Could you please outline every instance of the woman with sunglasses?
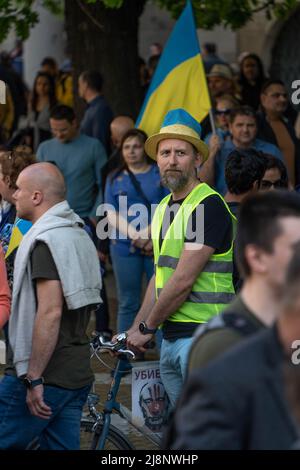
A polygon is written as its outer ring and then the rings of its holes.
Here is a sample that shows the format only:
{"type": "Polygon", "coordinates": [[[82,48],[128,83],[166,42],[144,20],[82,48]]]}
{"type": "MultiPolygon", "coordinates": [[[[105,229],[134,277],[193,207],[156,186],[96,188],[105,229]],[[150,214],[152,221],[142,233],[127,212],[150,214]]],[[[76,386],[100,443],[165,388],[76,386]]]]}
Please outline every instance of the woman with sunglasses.
{"type": "Polygon", "coordinates": [[[265,154],[266,158],[267,156],[266,169],[264,175],[261,181],[260,190],[265,191],[276,189],[289,189],[289,182],[288,177],[287,170],[283,162],[277,158],[271,155],[265,154]]]}
{"type": "MultiPolygon", "coordinates": [[[[222,95],[216,99],[216,105],[214,111],[214,118],[216,126],[216,133],[219,139],[219,143],[222,143],[230,137],[229,128],[229,118],[231,111],[239,106],[238,102],[237,102],[233,96],[229,95],[222,95]]],[[[211,133],[206,136],[205,141],[208,145],[213,134],[211,133]]]]}

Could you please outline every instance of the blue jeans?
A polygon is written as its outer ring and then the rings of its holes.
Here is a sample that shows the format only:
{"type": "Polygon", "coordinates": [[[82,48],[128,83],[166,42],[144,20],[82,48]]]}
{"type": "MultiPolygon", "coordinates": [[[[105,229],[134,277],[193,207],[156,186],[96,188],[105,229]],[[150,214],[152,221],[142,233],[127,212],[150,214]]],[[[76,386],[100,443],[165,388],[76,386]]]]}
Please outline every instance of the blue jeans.
{"type": "Polygon", "coordinates": [[[111,258],[117,286],[118,302],[118,322],[117,326],[118,332],[120,332],[128,330],[132,324],[136,316],[141,304],[142,280],[145,272],[148,283],[153,275],[154,267],[152,257],[149,257],[137,254],[128,256],[120,256],[116,251],[112,245],[111,247],[111,258]]]}
{"type": "Polygon", "coordinates": [[[21,379],[11,376],[5,376],[0,383],[0,449],[26,449],[34,439],[39,438],[40,448],[46,450],[76,450],[80,448],[80,421],[83,407],[85,403],[90,389],[90,385],[74,390],[51,386],[44,386],[44,400],[47,405],[51,407],[52,413],[51,418],[47,420],[36,417],[30,414],[26,401],[27,390],[21,379]]]}
{"type": "Polygon", "coordinates": [[[193,338],[189,337],[175,340],[176,341],[162,340],[160,360],[160,372],[162,381],[170,400],[171,407],[174,408],[177,400],[182,390],[183,383],[187,372],[188,364],[188,357],[193,338]]]}

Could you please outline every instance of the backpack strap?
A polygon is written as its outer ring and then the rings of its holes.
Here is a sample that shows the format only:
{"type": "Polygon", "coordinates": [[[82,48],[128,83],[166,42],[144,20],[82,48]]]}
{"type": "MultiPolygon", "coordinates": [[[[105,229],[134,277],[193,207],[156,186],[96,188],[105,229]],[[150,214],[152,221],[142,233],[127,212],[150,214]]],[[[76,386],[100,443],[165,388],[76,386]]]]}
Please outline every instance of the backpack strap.
{"type": "Polygon", "coordinates": [[[226,311],[214,317],[208,322],[200,325],[197,329],[193,337],[198,339],[208,332],[218,329],[226,328],[230,328],[238,332],[242,336],[247,336],[256,333],[260,328],[256,325],[247,317],[237,313],[236,312],[226,311]]]}

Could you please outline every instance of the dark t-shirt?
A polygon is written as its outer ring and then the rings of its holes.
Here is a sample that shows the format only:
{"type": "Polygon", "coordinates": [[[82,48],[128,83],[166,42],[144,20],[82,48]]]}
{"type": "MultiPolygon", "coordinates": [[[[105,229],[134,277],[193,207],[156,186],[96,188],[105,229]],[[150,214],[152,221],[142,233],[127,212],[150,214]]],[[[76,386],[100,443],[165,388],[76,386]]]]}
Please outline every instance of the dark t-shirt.
{"type": "MultiPolygon", "coordinates": [[[[223,202],[219,196],[215,195],[210,195],[201,202],[204,212],[204,228],[202,225],[201,221],[199,222],[202,212],[198,210],[198,207],[193,211],[187,225],[187,231],[185,239],[186,242],[193,243],[199,242],[205,245],[215,249],[215,254],[223,253],[229,250],[232,242],[232,220],[223,202]],[[203,227],[203,237],[195,235],[197,230],[201,231],[203,227]]],[[[170,218],[164,217],[160,234],[160,247],[170,225],[173,221],[184,199],[173,201],[172,196],[168,203],[170,218]]]]}
{"type": "MultiPolygon", "coordinates": [[[[46,384],[53,385],[69,389],[75,389],[83,387],[89,384],[93,381],[93,374],[90,365],[90,357],[89,342],[86,333],[87,326],[89,322],[91,310],[91,305],[74,310],[68,310],[66,303],[64,301],[58,340],[52,356],[43,374],[46,384]]],[[[34,283],[39,279],[56,280],[60,279],[52,256],[46,244],[42,242],[38,242],[33,250],[31,255],[32,275],[32,279],[34,283]]],[[[6,372],[15,375],[15,371],[12,365],[12,355],[10,350],[7,362],[8,366],[6,372]]]]}
{"type": "MultiPolygon", "coordinates": [[[[214,194],[207,197],[202,202],[204,213],[204,227],[198,218],[201,217],[202,211],[198,211],[198,206],[192,213],[188,222],[185,241],[189,243],[201,243],[215,249],[215,254],[224,253],[230,249],[232,241],[232,220],[230,215],[222,200],[219,196],[214,194]],[[198,230],[203,230],[203,235],[198,236],[198,230]]],[[[196,329],[199,325],[198,323],[172,322],[165,320],[162,330],[164,339],[174,341],[179,338],[191,337],[196,329]]],[[[170,225],[173,221],[184,199],[178,200],[174,202],[171,197],[168,204],[169,208],[170,217],[164,217],[162,228],[160,235],[160,247],[170,225]]]]}
{"type": "Polygon", "coordinates": [[[239,211],[240,207],[240,203],[238,202],[227,202],[227,204],[230,210],[235,217],[238,218],[239,211]]]}

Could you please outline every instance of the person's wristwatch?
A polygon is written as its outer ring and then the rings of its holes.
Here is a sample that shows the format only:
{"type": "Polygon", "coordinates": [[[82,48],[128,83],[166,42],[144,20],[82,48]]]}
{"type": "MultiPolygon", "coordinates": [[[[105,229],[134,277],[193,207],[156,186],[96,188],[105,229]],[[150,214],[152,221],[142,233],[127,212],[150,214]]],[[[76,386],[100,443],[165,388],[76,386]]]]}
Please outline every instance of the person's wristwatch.
{"type": "Polygon", "coordinates": [[[42,377],[36,379],[32,379],[28,377],[25,377],[22,379],[24,384],[27,389],[32,389],[35,387],[39,385],[44,384],[44,378],[42,377]]]}
{"type": "Polygon", "coordinates": [[[148,328],[145,322],[146,321],[141,321],[139,325],[139,331],[144,335],[151,334],[155,334],[157,330],[157,328],[151,328],[153,329],[148,328]]]}

